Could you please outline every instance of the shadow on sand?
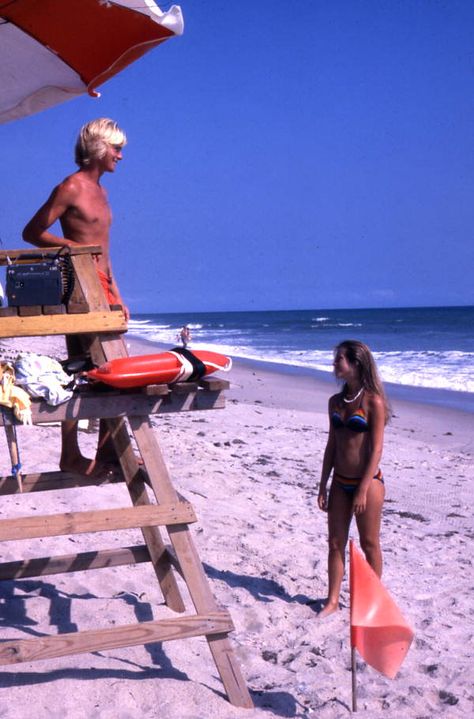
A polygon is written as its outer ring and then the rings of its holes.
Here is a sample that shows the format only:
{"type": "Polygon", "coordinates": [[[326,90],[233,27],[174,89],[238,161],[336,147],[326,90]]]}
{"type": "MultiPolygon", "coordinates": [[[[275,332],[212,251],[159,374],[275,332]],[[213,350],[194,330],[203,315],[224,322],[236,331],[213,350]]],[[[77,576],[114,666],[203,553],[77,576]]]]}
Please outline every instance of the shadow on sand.
{"type": "MultiPolygon", "coordinates": [[[[4,581],[0,583],[0,629],[17,629],[32,638],[46,636],[44,632],[37,629],[37,622],[28,615],[28,602],[40,596],[48,601],[50,626],[56,626],[58,635],[78,631],[78,627],[71,617],[73,600],[99,599],[96,595],[89,593],[68,593],[47,582],[32,580],[4,581]]],[[[190,681],[187,674],[173,667],[160,642],[144,645],[154,666],[150,667],[122,657],[112,656],[108,652],[107,659],[122,663],[123,669],[98,667],[80,668],[61,668],[48,671],[18,671],[17,663],[14,670],[0,671],[0,688],[28,686],[63,680],[93,681],[99,679],[112,679],[134,681],[141,681],[149,679],[172,679],[180,681],[190,681]]],[[[272,597],[278,597],[290,602],[308,603],[308,598],[301,595],[292,598],[277,582],[263,578],[243,576],[227,571],[220,571],[206,564],[205,568],[209,577],[224,581],[230,586],[244,586],[258,601],[272,601],[272,597]]],[[[279,717],[303,717],[305,709],[290,692],[269,689],[250,691],[255,707],[279,717]]],[[[116,600],[124,602],[132,608],[138,622],[150,621],[154,619],[151,605],[130,592],[123,592],[114,596],[116,600]]],[[[216,695],[227,701],[225,693],[200,683],[216,695]]],[[[18,640],[18,636],[10,637],[4,635],[1,641],[18,640]]],[[[106,656],[98,651],[89,654],[101,658],[106,656]]]]}
{"type": "Polygon", "coordinates": [[[308,606],[317,613],[325,606],[325,599],[321,598],[314,599],[303,594],[289,595],[283,586],[274,580],[259,576],[255,576],[239,574],[228,570],[220,570],[214,567],[204,563],[203,565],[207,575],[211,579],[223,581],[230,587],[244,589],[250,593],[257,601],[264,602],[272,602],[274,597],[290,603],[296,603],[308,606]]]}
{"type": "MultiPolygon", "coordinates": [[[[77,632],[79,627],[71,620],[72,600],[98,599],[91,593],[69,594],[44,581],[21,580],[23,581],[3,581],[0,585],[0,627],[7,629],[17,629],[32,637],[43,637],[45,633],[36,629],[37,623],[28,616],[28,601],[38,597],[43,597],[49,601],[49,625],[57,627],[57,634],[77,632]]],[[[66,669],[42,673],[30,672],[0,673],[0,687],[17,686],[46,682],[64,678],[73,678],[85,680],[109,677],[126,679],[169,678],[180,680],[188,680],[187,674],[175,669],[164,651],[162,644],[155,642],[144,646],[156,668],[152,668],[115,656],[114,660],[134,668],[130,670],[102,669],[95,668],[85,669],[66,669]]],[[[133,608],[137,622],[153,621],[154,617],[151,605],[140,600],[138,596],[124,591],[113,598],[122,601],[133,608]]],[[[4,635],[1,641],[18,640],[18,636],[10,637],[4,635]]],[[[105,656],[98,652],[91,652],[98,657],[105,656]]]]}

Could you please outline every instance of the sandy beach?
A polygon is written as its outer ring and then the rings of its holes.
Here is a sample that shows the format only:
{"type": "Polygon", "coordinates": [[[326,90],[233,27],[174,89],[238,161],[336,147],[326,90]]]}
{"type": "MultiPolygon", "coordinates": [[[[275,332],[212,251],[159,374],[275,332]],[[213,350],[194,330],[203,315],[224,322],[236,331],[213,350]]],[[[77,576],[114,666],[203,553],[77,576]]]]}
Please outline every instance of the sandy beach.
{"type": "MultiPolygon", "coordinates": [[[[231,384],[225,409],[154,416],[153,424],[176,488],[193,504],[199,520],[191,529],[216,598],[231,614],[237,631],[231,637],[256,708],[239,710],[227,702],[206,642],[202,638],[109,651],[4,667],[0,677],[2,717],[89,719],[152,717],[175,719],[294,717],[340,718],[350,715],[351,695],[348,582],[344,582],[341,611],[321,622],[316,617],[317,602],[326,596],[326,517],[316,507],[317,485],[327,434],[326,404],[336,384],[307,376],[289,375],[257,363],[236,361],[228,378],[231,384]]],[[[474,537],[471,501],[473,486],[473,414],[394,399],[394,417],[387,429],[383,462],[387,493],[383,517],[384,583],[415,631],[415,640],[395,681],[388,680],[358,660],[359,717],[418,719],[471,716],[474,712],[474,698],[470,669],[474,648],[474,613],[471,541],[474,537]]],[[[0,583],[2,640],[66,632],[169,616],[151,567],[146,564],[43,578],[0,583]]],[[[2,498],[1,518],[126,505],[128,494],[120,484],[85,490],[68,490],[2,498]]],[[[57,469],[60,445],[58,425],[18,429],[23,472],[57,469]]],[[[99,545],[98,537],[77,535],[25,543],[13,541],[3,544],[2,561],[80,551],[99,545]]],[[[60,339],[14,341],[32,350],[65,357],[60,339]]],[[[140,531],[131,530],[99,538],[101,547],[141,543],[140,531]]],[[[93,455],[96,436],[82,431],[80,439],[84,453],[93,455]]],[[[0,433],[3,477],[10,472],[4,432],[0,433]]],[[[150,352],[150,344],[130,341],[131,353],[150,352]]]]}

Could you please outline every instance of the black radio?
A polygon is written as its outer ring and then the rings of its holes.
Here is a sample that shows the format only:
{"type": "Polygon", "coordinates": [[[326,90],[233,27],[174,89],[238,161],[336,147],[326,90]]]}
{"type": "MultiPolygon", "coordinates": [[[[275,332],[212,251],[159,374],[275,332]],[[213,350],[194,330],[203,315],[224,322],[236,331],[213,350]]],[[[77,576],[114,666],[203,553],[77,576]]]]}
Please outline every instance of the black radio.
{"type": "Polygon", "coordinates": [[[63,302],[63,284],[60,260],[56,258],[51,260],[41,261],[31,264],[9,265],[6,270],[6,293],[9,306],[58,305],[63,302]]]}

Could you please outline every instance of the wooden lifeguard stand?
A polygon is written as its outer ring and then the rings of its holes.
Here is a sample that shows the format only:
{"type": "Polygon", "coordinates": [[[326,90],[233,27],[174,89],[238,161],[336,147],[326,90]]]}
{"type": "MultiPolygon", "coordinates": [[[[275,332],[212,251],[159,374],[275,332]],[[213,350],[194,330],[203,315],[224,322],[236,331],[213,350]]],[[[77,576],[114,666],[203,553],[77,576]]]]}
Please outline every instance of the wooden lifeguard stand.
{"type": "MultiPolygon", "coordinates": [[[[152,386],[139,391],[97,393],[88,388],[60,406],[52,407],[43,402],[33,401],[33,423],[97,418],[106,419],[122,472],[110,481],[125,481],[132,503],[132,507],[31,516],[0,520],[0,541],[49,537],[141,527],[144,545],[22,560],[0,564],[0,581],[151,562],[167,607],[179,613],[178,617],[79,632],[0,642],[0,664],[4,665],[121,647],[205,636],[230,702],[236,706],[251,707],[252,703],[228,636],[234,628],[229,613],[217,606],[188,527],[196,519],[192,506],[174,489],[148,415],[188,410],[224,407],[223,391],[229,384],[220,378],[206,378],[197,383],[152,386]],[[176,578],[175,570],[182,575],[196,612],[188,615],[176,578]],[[141,466],[133,450],[126,419],[143,461],[141,466]],[[159,527],[166,527],[171,545],[166,545],[159,527]]],[[[0,338],[73,334],[79,335],[83,348],[96,364],[128,354],[120,334],[128,328],[121,308],[110,308],[105,299],[96,273],[93,255],[101,252],[99,247],[78,247],[71,250],[71,260],[75,275],[74,291],[67,306],[6,308],[0,311],[0,338]]],[[[104,480],[56,471],[23,476],[22,492],[40,492],[104,484],[104,480]]],[[[0,477],[0,496],[21,492],[15,476],[0,477]]],[[[31,255],[31,250],[0,251],[0,265],[31,255]]],[[[45,258],[54,256],[58,249],[40,251],[45,258]]],[[[8,424],[0,415],[0,424],[8,424]]]]}

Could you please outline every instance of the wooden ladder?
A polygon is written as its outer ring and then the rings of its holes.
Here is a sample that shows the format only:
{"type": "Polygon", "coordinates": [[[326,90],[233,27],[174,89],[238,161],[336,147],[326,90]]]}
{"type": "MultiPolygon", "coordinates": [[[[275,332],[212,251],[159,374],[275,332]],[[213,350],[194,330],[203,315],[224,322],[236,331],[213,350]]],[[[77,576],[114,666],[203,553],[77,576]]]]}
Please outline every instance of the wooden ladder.
{"type": "MultiPolygon", "coordinates": [[[[110,481],[125,481],[132,507],[29,516],[0,520],[0,541],[28,539],[133,528],[141,528],[144,540],[143,545],[0,563],[0,581],[151,562],[167,606],[178,613],[177,617],[126,625],[0,643],[0,664],[10,664],[204,635],[230,702],[241,707],[253,706],[228,635],[234,628],[230,614],[218,606],[212,593],[189,528],[196,519],[192,505],[175,491],[150,420],[150,414],[224,407],[223,390],[229,387],[226,380],[209,378],[196,383],[151,386],[142,391],[97,393],[90,389],[77,393],[66,403],[53,408],[44,402],[33,401],[33,423],[98,418],[106,420],[121,469],[110,481]],[[176,570],[183,578],[196,612],[188,615],[176,578],[176,570]],[[133,448],[126,421],[130,429],[143,462],[139,464],[133,448]],[[165,544],[159,527],[166,527],[171,545],[165,544]]],[[[76,334],[95,364],[128,355],[122,335],[127,326],[121,308],[108,306],[99,282],[93,257],[101,248],[79,247],[72,250],[71,259],[75,274],[74,292],[67,306],[6,308],[0,311],[0,337],[76,334]]],[[[105,481],[58,471],[23,475],[22,488],[24,493],[101,485],[105,481]]],[[[19,493],[17,477],[0,478],[0,495],[19,493]]],[[[20,261],[32,251],[13,250],[0,252],[0,265],[12,260],[20,261]]],[[[56,249],[44,252],[47,257],[54,256],[56,249]]],[[[0,415],[0,424],[7,424],[0,415]]]]}

